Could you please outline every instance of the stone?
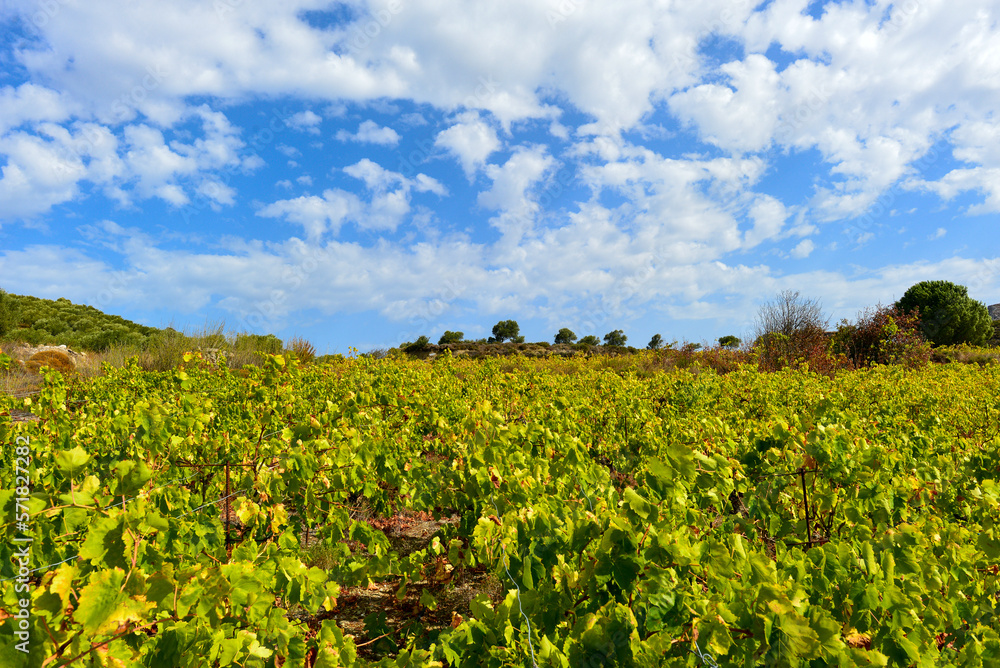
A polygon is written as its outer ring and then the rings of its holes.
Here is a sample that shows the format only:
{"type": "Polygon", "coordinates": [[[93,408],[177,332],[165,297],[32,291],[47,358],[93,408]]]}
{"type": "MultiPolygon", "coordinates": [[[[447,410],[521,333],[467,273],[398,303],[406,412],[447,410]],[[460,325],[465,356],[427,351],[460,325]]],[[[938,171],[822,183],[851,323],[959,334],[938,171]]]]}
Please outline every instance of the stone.
{"type": "Polygon", "coordinates": [[[1000,303],[988,306],[989,314],[993,320],[1000,320],[1000,303]]]}

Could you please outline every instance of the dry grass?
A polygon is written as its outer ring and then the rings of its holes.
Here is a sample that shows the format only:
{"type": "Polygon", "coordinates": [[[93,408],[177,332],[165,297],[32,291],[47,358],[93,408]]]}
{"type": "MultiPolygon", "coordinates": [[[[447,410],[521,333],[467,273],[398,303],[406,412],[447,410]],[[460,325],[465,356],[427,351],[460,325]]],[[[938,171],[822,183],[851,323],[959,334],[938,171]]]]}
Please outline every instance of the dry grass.
{"type": "Polygon", "coordinates": [[[25,368],[30,371],[40,372],[42,368],[50,368],[58,371],[65,376],[76,372],[76,365],[67,353],[59,350],[45,350],[34,354],[25,362],[25,368]]]}

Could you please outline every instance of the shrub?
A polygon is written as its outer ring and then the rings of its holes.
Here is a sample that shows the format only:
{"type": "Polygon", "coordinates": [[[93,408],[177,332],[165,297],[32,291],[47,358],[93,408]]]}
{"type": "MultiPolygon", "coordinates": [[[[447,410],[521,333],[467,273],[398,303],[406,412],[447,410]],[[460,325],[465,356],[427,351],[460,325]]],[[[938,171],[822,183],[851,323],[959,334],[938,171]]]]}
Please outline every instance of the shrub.
{"type": "Polygon", "coordinates": [[[985,343],[992,334],[992,320],[985,305],[968,297],[967,288],[947,281],[922,281],[910,287],[896,305],[899,310],[906,313],[919,313],[921,331],[925,338],[937,346],[967,343],[976,347],[985,343]]]}
{"type": "Polygon", "coordinates": [[[557,344],[571,344],[577,340],[577,335],[568,328],[561,328],[556,335],[554,341],[557,344]]]}
{"type": "Polygon", "coordinates": [[[44,350],[32,355],[25,364],[25,367],[30,370],[37,371],[44,367],[52,368],[60,372],[64,375],[75,371],[75,364],[66,352],[58,350],[44,350]]]}
{"type": "Polygon", "coordinates": [[[600,340],[596,336],[592,335],[588,335],[578,340],[578,345],[587,346],[595,346],[600,345],[600,340]]]}
{"type": "Polygon", "coordinates": [[[288,349],[295,357],[299,361],[304,364],[308,364],[316,358],[316,348],[307,340],[297,336],[290,339],[288,345],[288,349]]]}
{"type": "MultiPolygon", "coordinates": [[[[236,350],[252,352],[268,355],[280,355],[284,349],[284,345],[281,339],[272,334],[264,335],[245,333],[236,336],[233,346],[236,350]]],[[[203,338],[203,347],[220,348],[228,348],[228,342],[225,337],[216,332],[203,338]]]]}
{"type": "Polygon", "coordinates": [[[805,366],[816,372],[831,375],[839,368],[846,365],[846,361],[832,354],[826,334],[823,330],[813,329],[799,330],[791,336],[778,332],[774,332],[759,338],[753,350],[761,370],[766,371],[777,371],[790,366],[795,367],[805,366]]]}
{"type": "Polygon", "coordinates": [[[19,323],[19,309],[18,304],[14,297],[0,289],[0,338],[9,336],[17,327],[19,323]]]}
{"type": "Polygon", "coordinates": [[[854,325],[845,320],[839,325],[832,342],[833,352],[844,356],[853,368],[860,368],[876,364],[904,364],[908,366],[915,366],[926,363],[930,356],[930,348],[921,333],[919,320],[915,314],[902,313],[895,307],[880,305],[860,312],[854,325]]]}

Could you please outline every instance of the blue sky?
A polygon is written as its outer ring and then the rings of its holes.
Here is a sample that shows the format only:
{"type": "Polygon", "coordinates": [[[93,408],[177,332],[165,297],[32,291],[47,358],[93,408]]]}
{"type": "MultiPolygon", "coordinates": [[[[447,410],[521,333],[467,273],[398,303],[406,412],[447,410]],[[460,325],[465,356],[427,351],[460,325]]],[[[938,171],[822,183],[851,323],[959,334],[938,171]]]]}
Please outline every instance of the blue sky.
{"type": "Polygon", "coordinates": [[[827,2],[510,0],[506,2],[255,0],[8,1],[0,5],[0,287],[12,293],[69,298],[146,324],[192,330],[223,321],[228,329],[308,337],[322,353],[384,347],[450,330],[485,338],[498,320],[516,319],[528,340],[551,340],[560,327],[598,336],[620,328],[640,347],[656,332],[668,340],[712,341],[726,334],[746,335],[759,305],[786,288],[820,300],[833,323],[873,304],[891,302],[917,281],[943,279],[967,285],[973,299],[1000,303],[997,221],[1000,207],[1000,3],[979,1],[827,2]]]}

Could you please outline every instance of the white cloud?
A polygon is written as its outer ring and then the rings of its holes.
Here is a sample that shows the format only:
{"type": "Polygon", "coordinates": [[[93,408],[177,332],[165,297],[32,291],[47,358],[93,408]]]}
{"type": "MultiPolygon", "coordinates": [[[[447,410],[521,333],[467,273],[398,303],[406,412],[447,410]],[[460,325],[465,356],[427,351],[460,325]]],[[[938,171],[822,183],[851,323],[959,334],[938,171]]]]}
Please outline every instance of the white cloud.
{"type": "Polygon", "coordinates": [[[304,196],[293,199],[276,201],[258,210],[257,215],[265,217],[282,218],[302,226],[306,232],[307,239],[316,242],[329,233],[336,235],[344,222],[353,222],[361,228],[371,230],[395,230],[411,212],[411,192],[430,193],[440,196],[447,196],[448,192],[444,186],[431,177],[421,174],[412,179],[386,169],[368,159],[364,159],[343,169],[345,173],[364,182],[371,198],[366,202],[356,195],[339,189],[331,189],[324,192],[322,198],[314,196],[304,196]]]}
{"type": "Polygon", "coordinates": [[[336,233],[345,220],[355,218],[362,209],[361,201],[354,195],[338,189],[324,191],[323,197],[311,196],[302,196],[294,199],[277,201],[262,208],[257,212],[258,216],[273,218],[284,218],[303,227],[308,240],[317,241],[328,232],[336,233]]]}
{"type": "Polygon", "coordinates": [[[722,148],[736,152],[759,151],[771,142],[778,115],[778,89],[779,77],[772,62],[761,54],[750,54],[744,62],[730,62],[719,69],[728,77],[733,88],[717,84],[705,84],[677,93],[670,98],[670,107],[686,122],[696,124],[705,140],[722,148]]]}
{"type": "Polygon", "coordinates": [[[494,129],[482,120],[478,112],[468,112],[458,116],[458,122],[438,134],[435,139],[435,145],[443,147],[458,159],[467,177],[471,180],[476,170],[482,166],[490,156],[502,146],[494,129]]]}
{"type": "Polygon", "coordinates": [[[0,137],[11,129],[27,124],[41,122],[63,122],[71,117],[72,102],[64,95],[54,90],[31,83],[26,83],[17,87],[5,86],[0,89],[0,137]]]}
{"type": "Polygon", "coordinates": [[[805,259],[812,253],[815,248],[815,245],[813,241],[809,239],[804,239],[791,250],[791,257],[798,259],[805,259]]]}
{"type": "Polygon", "coordinates": [[[289,117],[286,122],[290,127],[308,132],[312,134],[319,134],[320,130],[319,127],[323,120],[321,116],[310,110],[296,113],[289,117]]]}
{"type": "Polygon", "coordinates": [[[394,129],[387,127],[381,127],[372,120],[365,120],[360,125],[357,132],[353,134],[345,130],[339,130],[335,138],[341,141],[353,141],[361,143],[370,143],[387,146],[393,146],[397,145],[400,139],[399,135],[394,129]]]}

